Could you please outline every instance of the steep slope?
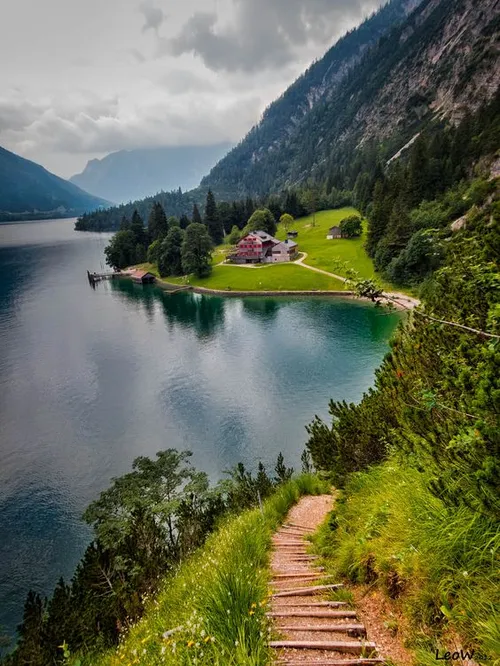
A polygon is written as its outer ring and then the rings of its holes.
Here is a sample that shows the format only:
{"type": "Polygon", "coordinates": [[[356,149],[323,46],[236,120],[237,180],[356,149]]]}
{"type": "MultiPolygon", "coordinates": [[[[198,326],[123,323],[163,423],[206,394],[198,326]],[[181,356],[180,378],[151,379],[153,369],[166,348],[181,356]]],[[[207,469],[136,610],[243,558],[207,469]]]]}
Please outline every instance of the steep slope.
{"type": "Polygon", "coordinates": [[[370,139],[382,140],[390,138],[390,147],[395,152],[432,118],[445,119],[454,122],[462,118],[466,110],[473,110],[492,97],[500,82],[499,52],[500,3],[496,0],[425,0],[420,3],[393,3],[337,44],[321,62],[317,63],[268,110],[262,120],[230,154],[216,166],[202,182],[202,186],[211,187],[221,195],[262,194],[304,181],[320,165],[319,173],[324,175],[327,163],[335,163],[338,153],[352,153],[356,146],[370,139]],[[379,30],[384,35],[369,50],[359,36],[386,12],[397,9],[402,13],[414,8],[413,12],[389,31],[379,30]],[[328,66],[332,67],[319,85],[318,74],[328,66]],[[352,49],[359,38],[361,42],[355,56],[352,49]],[[350,57],[340,57],[348,49],[350,57]],[[290,115],[294,105],[298,113],[290,115]],[[280,135],[276,129],[281,126],[283,130],[280,135]],[[309,104],[309,110],[304,104],[304,98],[309,104]]]}
{"type": "Polygon", "coordinates": [[[70,178],[70,182],[96,195],[118,203],[131,201],[153,195],[160,191],[168,191],[179,188],[186,190],[197,187],[201,179],[232,147],[228,142],[209,146],[188,146],[155,148],[115,152],[100,160],[96,159],[89,161],[83,172],[70,178]]]}
{"type": "Polygon", "coordinates": [[[59,217],[71,217],[107,204],[105,200],[92,196],[78,187],[51,173],[41,166],[0,147],[0,220],[10,220],[52,216],[59,217]]]}

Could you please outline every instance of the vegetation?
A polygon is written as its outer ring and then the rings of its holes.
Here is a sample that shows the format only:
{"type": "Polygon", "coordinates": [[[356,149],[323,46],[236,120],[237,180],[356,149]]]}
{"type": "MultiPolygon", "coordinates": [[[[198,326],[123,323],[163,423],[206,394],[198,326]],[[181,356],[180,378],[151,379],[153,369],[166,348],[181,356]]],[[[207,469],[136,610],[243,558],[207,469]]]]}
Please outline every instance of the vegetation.
{"type": "Polygon", "coordinates": [[[0,221],[11,221],[23,219],[37,219],[57,217],[70,217],[106,204],[105,200],[91,195],[78,187],[46,171],[43,167],[0,147],[0,221]]]}
{"type": "MultiPolygon", "coordinates": [[[[475,658],[475,662],[497,664],[500,645],[498,608],[500,583],[499,570],[495,565],[500,547],[498,524],[465,506],[454,507],[428,491],[433,476],[408,465],[407,459],[395,455],[382,465],[351,477],[329,521],[318,540],[319,551],[325,557],[331,572],[354,583],[377,585],[404,611],[412,629],[406,639],[416,652],[417,664],[435,664],[435,648],[443,653],[453,647],[442,634],[454,632],[459,637],[464,650],[480,652],[489,660],[475,658]]],[[[394,631],[402,631],[396,622],[394,631]]]]}
{"type": "Polygon", "coordinates": [[[244,268],[236,266],[226,265],[214,267],[209,278],[202,278],[192,277],[169,280],[169,282],[180,284],[187,284],[212,289],[231,291],[324,291],[341,291],[345,289],[344,283],[339,280],[313,272],[293,264],[279,264],[250,268],[244,268]]]}
{"type": "Polygon", "coordinates": [[[351,238],[360,237],[363,231],[362,219],[356,215],[347,217],[340,222],[340,228],[343,237],[347,238],[351,238]]]}
{"type": "MultiPolygon", "coordinates": [[[[265,566],[271,531],[302,492],[320,492],[323,487],[315,477],[307,475],[290,482],[293,471],[285,467],[282,455],[278,457],[273,476],[268,474],[261,463],[255,477],[240,464],[231,473],[230,478],[211,488],[205,474],[194,469],[189,462],[190,453],[170,449],[157,454],[156,460],[140,457],[134,461],[132,472],[114,480],[112,486],[87,508],[84,518],[94,529],[95,540],[89,546],[69,585],[61,579],[49,601],[32,592],[27,596],[17,649],[2,662],[10,666],[24,665],[45,666],[49,663],[65,663],[61,644],[67,654],[95,654],[117,645],[121,632],[130,631],[130,643],[119,648],[138,656],[136,637],[140,638],[142,664],[154,663],[166,645],[162,633],[186,621],[177,649],[169,647],[170,659],[187,659],[195,653],[201,658],[201,646],[208,659],[218,654],[219,663],[232,663],[223,659],[239,640],[242,650],[234,650],[236,657],[249,660],[234,663],[261,663],[265,640],[260,633],[264,619],[265,575],[254,571],[265,566]],[[229,521],[210,541],[200,554],[191,557],[227,515],[257,506],[277,490],[277,494],[266,504],[264,513],[252,511],[238,520],[229,521]],[[146,622],[135,625],[146,610],[146,622]],[[232,611],[229,624],[226,612],[229,603],[232,611]],[[207,636],[215,638],[211,644],[201,639],[207,636]],[[160,591],[160,596],[152,602],[148,600],[160,591]],[[200,567],[205,573],[200,581],[200,567]]],[[[94,666],[98,656],[79,661],[94,666]]],[[[111,656],[102,663],[116,663],[111,656]]]]}
{"type": "Polygon", "coordinates": [[[423,289],[424,310],[416,310],[392,341],[390,353],[377,373],[375,386],[359,404],[330,403],[331,424],[316,419],[309,427],[308,448],[317,467],[330,473],[337,484],[345,486],[344,497],[327,537],[333,567],[352,580],[379,584],[391,597],[400,599],[412,623],[414,645],[423,649],[418,663],[430,663],[429,648],[445,640],[442,636],[455,632],[466,645],[496,655],[500,645],[498,605],[498,563],[500,499],[499,379],[500,299],[499,246],[500,196],[498,180],[487,185],[488,197],[481,207],[472,207],[461,230],[448,234],[441,266],[426,282],[423,289]]]}
{"type": "Polygon", "coordinates": [[[118,649],[91,662],[95,666],[111,666],[116,663],[133,663],[139,655],[144,666],[162,663],[175,665],[204,664],[263,666],[269,662],[270,656],[267,645],[268,625],[265,615],[268,597],[267,580],[267,566],[271,534],[283,519],[291,506],[304,494],[319,494],[327,489],[316,477],[306,474],[284,484],[270,499],[264,502],[262,511],[254,509],[226,521],[199,552],[181,566],[177,572],[163,583],[161,592],[148,606],[143,620],[132,629],[118,649]],[[183,628],[164,639],[164,632],[179,626],[183,628]]]}
{"type": "Polygon", "coordinates": [[[182,267],[185,273],[189,274],[193,274],[198,278],[203,278],[208,276],[211,271],[211,259],[212,243],[207,228],[201,224],[193,223],[187,227],[182,245],[182,267]]]}
{"type": "Polygon", "coordinates": [[[266,209],[259,209],[254,212],[249,219],[242,233],[245,234],[255,231],[262,230],[273,236],[276,232],[276,221],[272,213],[269,209],[265,208],[266,209]]]}

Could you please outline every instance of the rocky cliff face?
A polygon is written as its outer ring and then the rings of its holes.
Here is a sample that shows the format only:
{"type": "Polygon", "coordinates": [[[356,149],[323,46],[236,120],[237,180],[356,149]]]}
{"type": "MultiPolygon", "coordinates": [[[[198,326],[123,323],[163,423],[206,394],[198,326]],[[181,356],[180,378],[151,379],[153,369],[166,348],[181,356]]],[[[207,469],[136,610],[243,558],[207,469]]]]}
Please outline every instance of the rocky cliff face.
{"type": "Polygon", "coordinates": [[[441,0],[432,0],[423,4],[394,39],[398,38],[398,47],[404,49],[405,43],[410,42],[408,55],[391,68],[390,75],[369,104],[361,105],[355,117],[354,124],[363,127],[364,139],[374,135],[380,138],[388,137],[400,126],[412,121],[437,117],[455,122],[461,120],[466,111],[474,111],[483,103],[491,98],[500,84],[499,1],[495,0],[448,2],[441,0]]]}
{"type": "Polygon", "coordinates": [[[202,186],[210,186],[221,195],[262,194],[299,183],[312,175],[326,163],[335,163],[337,156],[350,147],[362,145],[370,140],[390,142],[394,154],[428,123],[436,119],[457,123],[468,111],[473,111],[492,97],[500,83],[500,0],[412,0],[404,2],[393,2],[341,41],[303,75],[264,115],[263,119],[231,153],[217,165],[202,182],[202,186]]]}

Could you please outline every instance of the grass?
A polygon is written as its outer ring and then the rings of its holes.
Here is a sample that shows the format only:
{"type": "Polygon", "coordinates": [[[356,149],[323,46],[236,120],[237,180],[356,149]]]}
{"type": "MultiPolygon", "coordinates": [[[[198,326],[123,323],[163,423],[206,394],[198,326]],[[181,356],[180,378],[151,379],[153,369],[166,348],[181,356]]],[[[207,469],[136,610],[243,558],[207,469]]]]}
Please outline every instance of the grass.
{"type": "Polygon", "coordinates": [[[199,551],[180,566],[176,574],[166,579],[159,594],[150,600],[144,617],[123,637],[118,648],[104,655],[82,657],[82,666],[119,666],[123,665],[158,666],[190,666],[194,664],[216,666],[263,666],[271,661],[267,641],[270,629],[265,615],[268,601],[268,560],[272,534],[301,495],[327,492],[325,485],[313,475],[303,475],[283,485],[264,505],[263,510],[252,510],[226,520],[199,551]],[[162,634],[178,627],[183,627],[165,639],[162,634]]]}
{"type": "Polygon", "coordinates": [[[464,507],[449,508],[428,491],[426,473],[419,473],[394,459],[383,465],[354,476],[339,500],[327,526],[322,528],[315,544],[326,561],[328,570],[353,582],[377,585],[402,608],[411,626],[410,644],[417,652],[417,664],[435,664],[435,649],[445,652],[455,644],[490,656],[490,660],[477,659],[477,663],[500,664],[500,573],[499,561],[500,541],[499,526],[464,507]]]}
{"type": "MultiPolygon", "coordinates": [[[[252,268],[228,265],[219,265],[225,258],[230,249],[228,245],[222,244],[214,249],[212,260],[213,272],[208,278],[197,278],[193,276],[176,278],[165,278],[168,282],[181,285],[188,284],[209,289],[233,291],[339,291],[347,289],[342,281],[292,264],[265,265],[252,268]]],[[[326,240],[329,227],[338,226],[341,220],[350,215],[359,214],[354,208],[335,209],[316,213],[314,228],[312,215],[295,221],[293,228],[299,232],[298,241],[300,251],[308,254],[305,264],[345,277],[347,267],[356,269],[362,278],[375,278],[384,289],[390,290],[394,287],[376,274],[372,261],[368,256],[364,248],[366,230],[361,238],[326,240]]],[[[156,267],[150,264],[141,264],[140,267],[159,276],[156,267]]],[[[275,236],[281,239],[286,239],[286,231],[280,227],[275,236]]]]}
{"type": "MultiPolygon", "coordinates": [[[[390,290],[394,288],[391,284],[384,280],[376,273],[373,262],[364,249],[364,244],[366,240],[366,222],[364,233],[360,238],[326,240],[328,230],[333,226],[338,226],[343,219],[351,215],[359,215],[358,211],[352,207],[332,210],[321,211],[315,214],[314,227],[312,215],[296,220],[292,228],[300,233],[297,239],[300,251],[308,253],[305,263],[332,273],[346,277],[346,272],[343,265],[347,262],[350,268],[357,270],[361,277],[369,279],[376,278],[378,283],[385,289],[390,290]]],[[[281,239],[286,239],[286,231],[280,227],[276,236],[281,239]]]]}
{"type": "Polygon", "coordinates": [[[211,275],[207,278],[198,279],[191,275],[187,280],[183,278],[165,278],[170,282],[177,284],[187,284],[211,289],[241,291],[303,291],[314,290],[341,291],[346,289],[343,282],[334,278],[314,272],[293,264],[281,264],[277,265],[265,265],[253,268],[245,268],[229,265],[215,266],[211,275]]]}

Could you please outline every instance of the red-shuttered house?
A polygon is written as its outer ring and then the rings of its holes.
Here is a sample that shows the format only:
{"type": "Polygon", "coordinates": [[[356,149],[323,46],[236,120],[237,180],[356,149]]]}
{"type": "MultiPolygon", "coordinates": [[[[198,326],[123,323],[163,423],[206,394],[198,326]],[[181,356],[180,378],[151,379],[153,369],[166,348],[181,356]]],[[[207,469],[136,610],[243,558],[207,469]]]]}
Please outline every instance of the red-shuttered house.
{"type": "Polygon", "coordinates": [[[272,261],[272,250],[274,246],[278,245],[280,241],[263,231],[256,231],[249,234],[239,241],[236,255],[234,253],[230,258],[233,263],[262,263],[268,261],[272,261]]]}

